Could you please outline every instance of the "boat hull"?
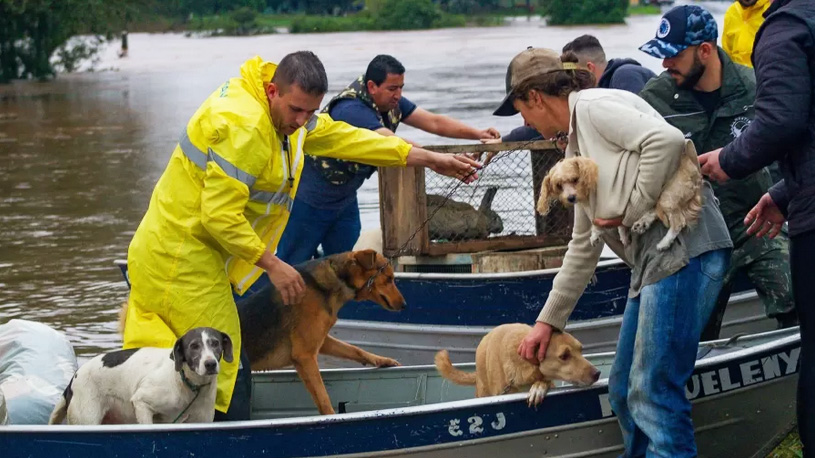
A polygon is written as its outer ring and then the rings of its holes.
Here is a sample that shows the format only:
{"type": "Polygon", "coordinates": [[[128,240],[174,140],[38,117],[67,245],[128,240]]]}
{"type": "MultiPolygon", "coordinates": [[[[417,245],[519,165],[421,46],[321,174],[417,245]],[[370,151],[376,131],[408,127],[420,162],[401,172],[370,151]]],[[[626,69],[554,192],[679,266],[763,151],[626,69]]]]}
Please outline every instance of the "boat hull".
{"type": "MultiPolygon", "coordinates": [[[[282,458],[325,457],[421,456],[430,458],[511,456],[520,458],[548,456],[569,457],[614,457],[622,451],[620,430],[608,404],[608,387],[605,379],[586,389],[566,388],[553,390],[538,408],[528,408],[524,394],[431,403],[446,396],[461,397],[467,394],[452,388],[428,367],[375,370],[338,370],[322,372],[333,401],[347,399],[350,406],[364,408],[362,401],[397,405],[405,399],[394,399],[393,384],[371,385],[378,378],[404,379],[398,392],[422,405],[317,417],[305,417],[198,425],[66,426],[13,426],[0,428],[0,445],[17,456],[57,458],[94,457],[132,458],[139,457],[224,457],[236,458],[265,456],[282,458]]],[[[791,428],[795,416],[794,401],[801,340],[796,333],[700,360],[686,389],[691,402],[700,457],[761,457],[791,428]]],[[[294,407],[314,411],[313,405],[292,370],[255,375],[254,416],[275,415],[274,406],[289,403],[294,407]]],[[[276,414],[287,414],[285,404],[276,414]]]]}

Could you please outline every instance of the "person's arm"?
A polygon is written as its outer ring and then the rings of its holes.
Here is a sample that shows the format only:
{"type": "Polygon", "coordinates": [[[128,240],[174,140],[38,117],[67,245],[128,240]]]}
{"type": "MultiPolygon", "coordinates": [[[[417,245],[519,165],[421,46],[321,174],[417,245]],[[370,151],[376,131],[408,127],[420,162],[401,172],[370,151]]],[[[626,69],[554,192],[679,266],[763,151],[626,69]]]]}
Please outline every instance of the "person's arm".
{"type": "Polygon", "coordinates": [[[304,142],[304,151],[315,156],[322,156],[354,161],[375,166],[424,166],[444,175],[470,182],[477,178],[474,168],[482,166],[477,162],[462,155],[445,155],[413,146],[397,136],[385,136],[373,131],[354,127],[344,122],[332,120],[328,115],[322,114],[312,118],[306,125],[307,133],[304,142]]]}
{"type": "MultiPolygon", "coordinates": [[[[345,99],[336,103],[329,113],[332,120],[345,122],[353,126],[371,130],[385,136],[395,136],[394,132],[383,126],[373,110],[358,99],[345,99]]],[[[410,144],[416,146],[421,146],[413,141],[405,139],[410,144]]]]}
{"type": "Polygon", "coordinates": [[[812,95],[812,82],[806,49],[812,47],[812,38],[806,26],[792,17],[781,16],[766,25],[753,53],[757,81],[754,120],[740,136],[723,148],[719,156],[720,167],[730,178],[743,178],[780,159],[807,134],[808,124],[814,121],[808,116],[812,95]]]}
{"type": "Polygon", "coordinates": [[[294,269],[281,261],[270,252],[245,217],[244,213],[254,182],[269,162],[269,155],[272,149],[267,137],[251,126],[237,125],[213,114],[206,122],[212,123],[207,128],[213,132],[208,136],[213,140],[207,145],[194,146],[203,154],[203,149],[207,149],[208,159],[204,176],[200,207],[202,225],[218,244],[231,255],[262,268],[268,273],[272,282],[279,291],[285,304],[291,304],[298,300],[304,289],[303,280],[294,269]],[[265,144],[269,147],[257,147],[265,144]]]}
{"type": "Polygon", "coordinates": [[[213,238],[230,254],[254,265],[265,251],[265,246],[243,214],[250,195],[250,188],[268,161],[268,157],[258,151],[257,145],[266,143],[256,129],[233,126],[222,120],[214,119],[214,133],[211,137],[216,140],[200,149],[207,149],[209,158],[204,175],[200,207],[202,225],[213,238]]]}
{"type": "Polygon", "coordinates": [[[588,127],[584,120],[589,120],[588,125],[607,141],[624,150],[631,151],[639,154],[639,166],[637,180],[628,202],[622,222],[623,226],[630,227],[647,212],[653,210],[666,182],[677,170],[681,156],[684,152],[686,142],[683,133],[660,118],[644,113],[618,100],[598,99],[591,105],[579,111],[578,126],[583,125],[588,127]]]}
{"type": "Polygon", "coordinates": [[[421,108],[417,107],[410,115],[403,120],[404,123],[421,130],[441,136],[452,138],[471,139],[477,140],[484,138],[497,138],[501,135],[493,128],[482,130],[471,127],[461,122],[450,117],[430,112],[421,108]]]}
{"type": "MultiPolygon", "coordinates": [[[[381,127],[374,130],[374,131],[384,136],[395,136],[396,134],[392,131],[391,130],[384,127],[381,127]]],[[[412,146],[421,147],[421,145],[411,140],[400,137],[408,143],[412,145],[412,146]]]]}
{"type": "Polygon", "coordinates": [[[571,314],[579,298],[584,292],[594,273],[603,249],[602,242],[593,247],[590,241],[592,222],[580,205],[575,206],[574,226],[571,240],[564,256],[562,266],[554,278],[552,287],[545,304],[536,321],[544,322],[559,330],[563,330],[566,322],[571,314]]]}

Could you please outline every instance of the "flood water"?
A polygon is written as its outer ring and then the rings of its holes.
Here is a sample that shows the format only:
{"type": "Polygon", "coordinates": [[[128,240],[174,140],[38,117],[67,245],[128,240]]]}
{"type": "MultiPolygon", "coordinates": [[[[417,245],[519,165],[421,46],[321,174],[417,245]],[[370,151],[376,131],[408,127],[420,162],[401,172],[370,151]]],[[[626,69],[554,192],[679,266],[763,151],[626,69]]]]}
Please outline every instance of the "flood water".
{"type": "MultiPolygon", "coordinates": [[[[328,71],[331,96],[363,71],[372,57],[382,52],[396,56],[407,67],[405,96],[427,110],[452,116],[479,128],[494,127],[505,133],[522,122],[520,117],[500,118],[490,115],[504,94],[504,78],[507,64],[515,54],[531,45],[558,49],[578,35],[590,32],[599,38],[609,58],[631,56],[658,73],[662,62],[638,51],[636,47],[653,37],[659,16],[630,17],[626,26],[549,28],[536,20],[517,19],[505,27],[403,32],[377,32],[301,35],[280,34],[245,38],[188,38],[181,35],[130,34],[128,58],[117,59],[115,46],[105,52],[96,72],[61,76],[51,83],[22,82],[0,87],[0,324],[16,317],[43,322],[67,334],[79,355],[90,355],[120,346],[116,322],[119,305],[126,299],[127,289],[113,260],[126,258],[127,246],[147,206],[152,187],[162,171],[187,120],[206,96],[228,78],[236,75],[242,62],[255,54],[276,62],[289,52],[306,49],[316,52],[328,71]]],[[[364,228],[379,225],[376,179],[368,181],[360,194],[364,228]]],[[[404,126],[399,135],[426,144],[453,143],[404,126]]],[[[725,3],[709,3],[721,25],[725,3]]]]}

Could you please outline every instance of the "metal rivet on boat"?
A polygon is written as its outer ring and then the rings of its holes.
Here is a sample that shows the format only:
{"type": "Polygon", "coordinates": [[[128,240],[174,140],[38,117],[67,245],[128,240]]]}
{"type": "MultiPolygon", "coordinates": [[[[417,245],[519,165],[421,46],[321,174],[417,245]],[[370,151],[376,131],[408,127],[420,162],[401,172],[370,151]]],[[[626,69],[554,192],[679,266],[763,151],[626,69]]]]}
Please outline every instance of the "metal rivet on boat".
{"type": "Polygon", "coordinates": [[[554,437],[557,438],[559,437],[559,434],[555,434],[554,437]]]}
{"type": "Polygon", "coordinates": [[[674,94],[674,99],[678,99],[679,98],[679,94],[677,93],[678,94],[674,94]]]}
{"type": "Polygon", "coordinates": [[[551,438],[549,436],[545,436],[545,440],[549,440],[551,438]]]}
{"type": "Polygon", "coordinates": [[[602,434],[603,432],[602,428],[601,430],[600,428],[598,431],[599,434],[602,434]]]}

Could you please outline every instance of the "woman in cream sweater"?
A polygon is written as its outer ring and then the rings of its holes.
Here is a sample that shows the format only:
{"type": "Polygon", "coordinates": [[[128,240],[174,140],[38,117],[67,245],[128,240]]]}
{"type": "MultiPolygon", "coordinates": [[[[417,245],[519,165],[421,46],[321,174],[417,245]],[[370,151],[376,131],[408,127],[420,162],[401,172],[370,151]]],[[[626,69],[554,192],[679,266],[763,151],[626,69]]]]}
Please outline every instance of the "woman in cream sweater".
{"type": "MultiPolygon", "coordinates": [[[[528,49],[514,58],[508,70],[511,90],[496,114],[522,113],[524,120],[547,138],[559,139],[567,157],[579,155],[593,159],[599,165],[597,188],[588,205],[575,205],[573,234],[561,268],[534,327],[518,349],[520,355],[533,362],[543,359],[553,329],[562,329],[593,274],[604,245],[589,243],[592,224],[604,227],[628,226],[653,208],[667,180],[676,172],[681,155],[688,146],[681,132],[664,121],[656,111],[636,95],[621,90],[595,89],[592,73],[576,67],[577,57],[570,52],[562,56],[549,49],[528,49]]],[[[668,230],[661,223],[653,224],[647,232],[637,236],[624,248],[615,231],[604,231],[603,240],[632,270],[630,290],[609,382],[609,398],[623,433],[627,456],[693,457],[697,455],[685,386],[693,370],[701,329],[713,309],[728,264],[732,242],[709,185],[703,186],[704,206],[697,224],[691,229],[685,229],[667,251],[656,251],[656,245],[668,230]]]]}

